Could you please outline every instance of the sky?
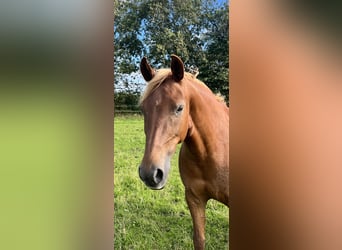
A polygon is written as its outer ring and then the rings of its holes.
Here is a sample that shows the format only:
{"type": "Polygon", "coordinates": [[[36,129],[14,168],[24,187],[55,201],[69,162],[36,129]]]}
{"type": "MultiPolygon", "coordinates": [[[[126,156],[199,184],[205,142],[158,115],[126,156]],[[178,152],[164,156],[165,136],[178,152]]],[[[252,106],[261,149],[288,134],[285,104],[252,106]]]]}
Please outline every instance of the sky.
{"type": "Polygon", "coordinates": [[[220,5],[226,2],[228,2],[228,6],[229,4],[229,0],[217,0],[217,1],[220,5]]]}

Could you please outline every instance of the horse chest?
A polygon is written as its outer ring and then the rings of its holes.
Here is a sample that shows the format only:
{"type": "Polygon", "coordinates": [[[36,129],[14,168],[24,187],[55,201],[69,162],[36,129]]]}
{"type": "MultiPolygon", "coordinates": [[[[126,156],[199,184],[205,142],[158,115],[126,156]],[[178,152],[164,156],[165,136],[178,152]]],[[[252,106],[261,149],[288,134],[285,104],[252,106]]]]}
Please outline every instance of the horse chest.
{"type": "Polygon", "coordinates": [[[215,160],[211,157],[204,159],[195,159],[183,158],[181,153],[179,165],[181,177],[186,189],[196,190],[200,196],[201,195],[205,196],[209,199],[214,199],[219,201],[227,205],[228,201],[229,192],[228,187],[229,177],[228,162],[222,160],[218,161],[217,159],[215,160]]]}

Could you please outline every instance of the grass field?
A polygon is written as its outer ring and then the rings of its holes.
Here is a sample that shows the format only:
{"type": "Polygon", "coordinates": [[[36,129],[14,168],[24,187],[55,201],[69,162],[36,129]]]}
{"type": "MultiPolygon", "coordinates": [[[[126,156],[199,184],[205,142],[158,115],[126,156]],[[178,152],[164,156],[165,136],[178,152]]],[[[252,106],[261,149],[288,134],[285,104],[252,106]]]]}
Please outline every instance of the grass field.
{"type": "MultiPolygon", "coordinates": [[[[159,250],[180,249],[193,249],[192,236],[192,220],[184,198],[184,188],[179,175],[177,162],[178,158],[178,149],[172,160],[171,169],[167,183],[164,189],[159,191],[149,190],[138,177],[138,166],[142,158],[144,151],[144,144],[145,136],[143,130],[143,120],[141,116],[120,116],[115,118],[114,123],[114,210],[114,249],[128,249],[126,250],[137,249],[159,250]]],[[[212,200],[208,202],[206,213],[207,220],[206,231],[206,249],[211,249],[216,250],[228,248],[228,208],[217,202],[212,200]]]]}

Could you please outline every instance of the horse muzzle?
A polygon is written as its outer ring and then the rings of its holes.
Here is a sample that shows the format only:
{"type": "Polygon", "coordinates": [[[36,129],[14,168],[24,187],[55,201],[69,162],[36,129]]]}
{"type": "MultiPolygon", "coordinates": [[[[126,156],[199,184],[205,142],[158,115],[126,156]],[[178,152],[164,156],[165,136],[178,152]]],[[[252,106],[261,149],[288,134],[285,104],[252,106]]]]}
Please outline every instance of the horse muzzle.
{"type": "Polygon", "coordinates": [[[151,168],[146,168],[141,165],[139,167],[139,176],[141,180],[145,183],[145,185],[152,189],[157,190],[163,189],[164,185],[165,185],[166,181],[167,174],[165,174],[164,170],[153,165],[152,164],[151,168]]]}

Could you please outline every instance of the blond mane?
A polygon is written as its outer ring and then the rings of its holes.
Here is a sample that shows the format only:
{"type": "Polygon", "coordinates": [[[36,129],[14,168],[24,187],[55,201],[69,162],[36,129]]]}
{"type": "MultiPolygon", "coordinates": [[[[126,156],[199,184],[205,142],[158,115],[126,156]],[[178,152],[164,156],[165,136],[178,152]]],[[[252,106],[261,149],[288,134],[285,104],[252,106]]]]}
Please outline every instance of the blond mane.
{"type": "Polygon", "coordinates": [[[144,92],[141,96],[139,102],[140,105],[155,89],[156,89],[160,86],[162,82],[164,82],[167,77],[170,76],[171,76],[171,69],[160,69],[156,71],[154,76],[147,84],[146,88],[144,92]]]}
{"type": "MultiPolygon", "coordinates": [[[[166,78],[172,75],[171,70],[171,69],[167,68],[169,69],[158,69],[155,73],[154,77],[148,82],[146,88],[144,92],[141,96],[139,101],[139,105],[155,90],[164,82],[166,78]]],[[[212,92],[205,83],[196,78],[197,74],[195,75],[188,72],[184,72],[184,78],[190,79],[196,82],[196,83],[206,87],[210,92],[212,92]]],[[[221,102],[225,102],[224,97],[220,94],[216,94],[215,96],[217,100],[221,102]]]]}

